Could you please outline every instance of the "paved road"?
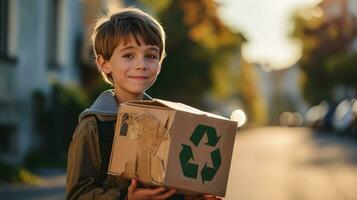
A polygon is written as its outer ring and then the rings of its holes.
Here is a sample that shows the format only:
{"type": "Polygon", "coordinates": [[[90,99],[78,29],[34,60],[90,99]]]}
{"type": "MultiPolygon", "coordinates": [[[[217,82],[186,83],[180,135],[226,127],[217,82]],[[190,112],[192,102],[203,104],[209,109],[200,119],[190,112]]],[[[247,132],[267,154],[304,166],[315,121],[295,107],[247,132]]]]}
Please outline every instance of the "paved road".
{"type": "Polygon", "coordinates": [[[5,185],[0,186],[0,199],[3,200],[64,200],[65,184],[65,169],[51,169],[38,171],[42,176],[38,182],[34,185],[27,185],[21,184],[11,185],[12,184],[5,185]]]}
{"type": "MultiPolygon", "coordinates": [[[[290,128],[272,127],[247,130],[239,133],[236,140],[230,175],[228,183],[226,200],[339,200],[357,200],[357,142],[351,142],[350,140],[332,136],[317,136],[308,129],[304,128],[290,128]]],[[[39,200],[55,200],[64,199],[64,190],[65,176],[63,171],[56,171],[53,173],[47,173],[42,182],[35,186],[15,185],[9,185],[0,187],[0,200],[12,199],[39,200]]]]}
{"type": "Polygon", "coordinates": [[[267,128],[255,129],[241,132],[238,136],[235,144],[233,160],[228,185],[226,200],[339,200],[357,200],[357,143],[350,140],[329,135],[325,136],[313,134],[309,129],[301,128],[273,128],[267,128]]]}

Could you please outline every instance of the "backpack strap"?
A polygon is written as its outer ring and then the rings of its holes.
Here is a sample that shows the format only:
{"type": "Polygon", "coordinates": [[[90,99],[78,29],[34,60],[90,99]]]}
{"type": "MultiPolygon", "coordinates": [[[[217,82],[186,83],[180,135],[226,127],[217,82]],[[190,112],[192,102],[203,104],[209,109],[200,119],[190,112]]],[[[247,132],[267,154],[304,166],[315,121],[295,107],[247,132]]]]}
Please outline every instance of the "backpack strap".
{"type": "Polygon", "coordinates": [[[97,116],[95,116],[97,123],[98,130],[99,144],[102,163],[101,166],[100,178],[99,183],[102,185],[104,181],[105,181],[107,177],[107,173],[109,165],[110,158],[114,136],[116,120],[108,121],[103,121],[99,120],[97,116]]]}

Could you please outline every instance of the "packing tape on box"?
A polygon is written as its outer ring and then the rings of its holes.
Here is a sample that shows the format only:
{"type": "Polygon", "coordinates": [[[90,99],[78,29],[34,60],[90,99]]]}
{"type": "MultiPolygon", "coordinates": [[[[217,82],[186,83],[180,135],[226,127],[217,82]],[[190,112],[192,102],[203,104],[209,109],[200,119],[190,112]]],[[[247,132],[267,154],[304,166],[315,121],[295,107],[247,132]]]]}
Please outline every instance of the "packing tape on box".
{"type": "Polygon", "coordinates": [[[165,126],[167,125],[168,117],[163,121],[160,121],[150,114],[145,112],[140,112],[142,113],[135,114],[127,118],[125,122],[128,126],[127,138],[128,137],[133,140],[138,140],[138,149],[136,159],[137,160],[126,163],[125,167],[125,171],[123,175],[129,177],[137,177],[145,182],[158,183],[162,183],[164,176],[164,171],[165,169],[163,160],[156,156],[155,155],[159,147],[163,140],[169,139],[168,133],[169,133],[168,129],[165,126]]]}

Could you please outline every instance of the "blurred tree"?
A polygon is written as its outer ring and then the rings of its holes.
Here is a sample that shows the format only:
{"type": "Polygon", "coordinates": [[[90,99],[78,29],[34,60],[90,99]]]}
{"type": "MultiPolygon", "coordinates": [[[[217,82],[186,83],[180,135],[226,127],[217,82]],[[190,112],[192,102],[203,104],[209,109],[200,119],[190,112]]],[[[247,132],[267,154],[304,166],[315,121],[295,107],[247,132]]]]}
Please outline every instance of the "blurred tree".
{"type": "Polygon", "coordinates": [[[310,103],[315,104],[327,99],[331,98],[330,94],[333,86],[339,83],[343,85],[353,86],[357,86],[357,79],[353,78],[357,76],[357,69],[356,71],[357,59],[355,54],[351,55],[351,46],[352,42],[357,36],[357,28],[356,23],[347,23],[353,25],[346,28],[346,18],[342,16],[327,21],[322,15],[316,15],[317,10],[322,8],[316,7],[312,8],[306,8],[296,11],[293,17],[294,25],[294,29],[291,36],[296,38],[301,42],[302,48],[302,56],[298,63],[303,71],[302,85],[304,96],[310,103]]]}
{"type": "Polygon", "coordinates": [[[333,75],[333,80],[339,83],[341,83],[347,85],[356,87],[357,85],[357,79],[356,81],[357,73],[357,53],[349,54],[344,53],[340,53],[332,56],[326,60],[326,66],[329,73],[329,74],[333,75]]]}
{"type": "Polygon", "coordinates": [[[220,79],[225,79],[228,72],[221,75],[218,79],[214,80],[211,76],[211,72],[215,66],[223,70],[231,63],[231,59],[226,58],[234,55],[245,40],[241,34],[235,33],[229,28],[222,23],[217,14],[217,6],[213,0],[182,0],[172,1],[168,0],[162,1],[149,1],[143,0],[140,2],[153,9],[160,21],[162,22],[167,33],[167,57],[164,61],[162,72],[158,78],[160,80],[149,90],[153,95],[158,97],[187,102],[195,106],[200,106],[202,95],[215,84],[214,82],[220,79]]]}
{"type": "Polygon", "coordinates": [[[43,92],[39,91],[34,91],[32,98],[34,113],[34,126],[37,133],[41,140],[37,148],[33,148],[31,152],[26,156],[25,163],[28,167],[50,166],[59,164],[61,166],[65,166],[65,161],[67,157],[67,152],[73,133],[78,122],[78,116],[89,104],[89,100],[88,95],[83,92],[82,88],[74,85],[65,85],[55,81],[52,86],[51,94],[47,99],[43,92]]]}
{"type": "Polygon", "coordinates": [[[265,125],[268,121],[268,116],[266,104],[260,92],[257,84],[261,81],[257,75],[254,69],[252,64],[247,62],[243,57],[240,61],[240,65],[241,67],[239,73],[237,73],[237,77],[234,79],[236,86],[239,90],[243,100],[248,109],[247,112],[249,119],[250,123],[253,123],[257,125],[265,125]]]}

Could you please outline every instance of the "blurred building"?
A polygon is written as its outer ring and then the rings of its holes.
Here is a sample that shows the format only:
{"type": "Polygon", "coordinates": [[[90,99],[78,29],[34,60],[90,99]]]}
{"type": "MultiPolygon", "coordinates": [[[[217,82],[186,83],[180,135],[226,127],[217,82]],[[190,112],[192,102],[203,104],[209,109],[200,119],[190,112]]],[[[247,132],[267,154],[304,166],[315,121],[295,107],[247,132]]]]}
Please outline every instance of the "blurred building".
{"type": "Polygon", "coordinates": [[[343,16],[344,19],[347,20],[352,17],[357,17],[357,1],[353,0],[323,0],[320,4],[319,6],[323,9],[324,13],[324,17],[326,20],[330,20],[343,16]]]}
{"type": "MultiPolygon", "coordinates": [[[[324,21],[328,23],[330,22],[334,23],[335,22],[340,26],[339,28],[344,31],[345,36],[348,37],[354,37],[356,42],[357,43],[357,39],[356,35],[353,31],[356,26],[357,20],[357,1],[355,0],[323,0],[319,5],[323,12],[324,21]]],[[[357,44],[354,43],[353,48],[356,52],[357,50],[357,44]]]]}
{"type": "Polygon", "coordinates": [[[15,164],[21,163],[28,152],[37,145],[41,140],[35,130],[34,125],[33,94],[36,90],[48,95],[51,91],[51,84],[54,80],[61,83],[72,84],[81,84],[80,71],[81,63],[90,63],[90,48],[88,44],[88,34],[90,23],[98,13],[98,10],[108,4],[109,0],[0,0],[0,124],[0,159],[15,164]]]}
{"type": "MultiPolygon", "coordinates": [[[[14,164],[21,164],[28,153],[29,153],[47,140],[36,131],[35,122],[34,93],[39,91],[49,99],[55,82],[65,85],[79,85],[87,87],[91,87],[98,74],[94,61],[90,39],[95,18],[109,6],[121,6],[126,5],[142,7],[136,0],[20,0],[0,0],[0,160],[14,164]]],[[[52,132],[45,137],[54,137],[52,132]]],[[[44,105],[50,108],[57,105],[44,105]]],[[[57,138],[62,136],[54,136],[57,138]]]]}
{"type": "Polygon", "coordinates": [[[292,112],[297,112],[304,115],[307,110],[307,106],[302,96],[301,91],[299,84],[300,69],[296,66],[280,70],[271,71],[269,66],[265,66],[260,64],[255,64],[255,70],[258,76],[260,81],[258,86],[264,99],[267,105],[268,119],[270,119],[269,123],[275,125],[279,125],[279,118],[281,114],[287,111],[292,112]]]}

